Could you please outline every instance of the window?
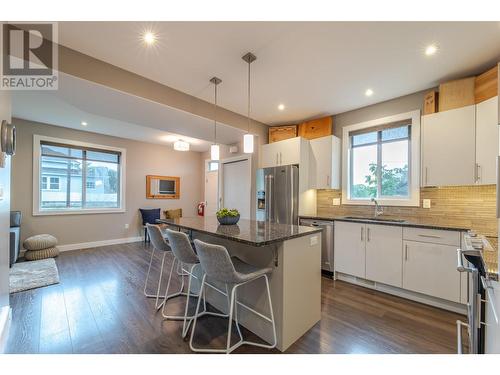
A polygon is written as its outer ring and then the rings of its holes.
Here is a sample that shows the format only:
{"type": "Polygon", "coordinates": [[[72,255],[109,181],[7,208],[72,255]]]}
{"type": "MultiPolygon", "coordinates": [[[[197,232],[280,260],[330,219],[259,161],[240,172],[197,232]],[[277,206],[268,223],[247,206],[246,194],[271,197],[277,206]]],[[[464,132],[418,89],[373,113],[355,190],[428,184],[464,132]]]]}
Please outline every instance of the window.
{"type": "Polygon", "coordinates": [[[123,211],[122,197],[123,169],[124,156],[125,150],[39,136],[35,136],[35,146],[38,150],[34,153],[35,157],[34,180],[39,182],[34,193],[34,214],[69,213],[80,213],[111,211],[123,211]]]}
{"type": "Polygon", "coordinates": [[[343,166],[343,204],[367,204],[372,198],[376,198],[381,205],[419,205],[419,132],[420,118],[419,111],[409,113],[345,127],[343,131],[344,142],[343,166]]]}
{"type": "Polygon", "coordinates": [[[219,167],[219,162],[217,161],[209,161],[208,164],[208,170],[209,172],[213,171],[217,171],[219,167]]]}

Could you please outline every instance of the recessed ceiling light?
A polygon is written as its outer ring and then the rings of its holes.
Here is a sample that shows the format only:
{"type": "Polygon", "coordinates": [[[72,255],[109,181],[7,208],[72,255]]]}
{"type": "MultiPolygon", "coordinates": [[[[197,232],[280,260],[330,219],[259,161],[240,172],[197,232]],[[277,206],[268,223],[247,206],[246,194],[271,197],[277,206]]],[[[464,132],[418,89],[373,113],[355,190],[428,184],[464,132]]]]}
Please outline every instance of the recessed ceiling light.
{"type": "Polygon", "coordinates": [[[189,151],[190,147],[190,145],[189,143],[182,140],[177,140],[179,141],[174,142],[174,147],[173,145],[174,150],[179,151],[189,151]]]}
{"type": "Polygon", "coordinates": [[[374,93],[372,89],[368,89],[365,91],[365,95],[369,97],[373,95],[373,93],[374,93]]]}
{"type": "Polygon", "coordinates": [[[432,45],[427,46],[425,50],[425,54],[428,56],[430,56],[434,55],[437,51],[438,49],[436,45],[434,44],[430,44],[432,45]]]}
{"type": "Polygon", "coordinates": [[[147,32],[145,32],[143,36],[143,39],[146,44],[151,45],[155,43],[156,39],[157,39],[155,34],[153,32],[149,31],[147,32]]]}
{"type": "Polygon", "coordinates": [[[278,107],[279,110],[282,111],[285,109],[285,105],[283,104],[279,104],[278,107]]]}
{"type": "Polygon", "coordinates": [[[86,126],[89,124],[87,122],[83,121],[81,123],[82,126],[86,126]]]}

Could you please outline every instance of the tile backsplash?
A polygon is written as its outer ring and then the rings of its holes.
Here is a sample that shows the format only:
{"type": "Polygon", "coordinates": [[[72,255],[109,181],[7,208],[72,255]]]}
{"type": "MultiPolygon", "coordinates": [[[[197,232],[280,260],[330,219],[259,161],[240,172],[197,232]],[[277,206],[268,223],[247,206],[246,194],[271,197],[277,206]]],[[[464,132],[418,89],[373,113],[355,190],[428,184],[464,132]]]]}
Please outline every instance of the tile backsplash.
{"type": "MultiPolygon", "coordinates": [[[[496,185],[486,185],[482,186],[464,186],[421,188],[420,207],[392,207],[384,206],[384,215],[395,216],[405,219],[416,219],[431,224],[445,224],[460,227],[467,227],[487,236],[497,237],[496,198],[496,185]],[[431,209],[422,208],[422,199],[431,199],[431,209]]],[[[332,198],[341,198],[341,190],[317,190],[317,215],[322,216],[340,216],[351,215],[368,216],[373,215],[373,205],[367,206],[348,205],[332,206],[332,198]]]]}

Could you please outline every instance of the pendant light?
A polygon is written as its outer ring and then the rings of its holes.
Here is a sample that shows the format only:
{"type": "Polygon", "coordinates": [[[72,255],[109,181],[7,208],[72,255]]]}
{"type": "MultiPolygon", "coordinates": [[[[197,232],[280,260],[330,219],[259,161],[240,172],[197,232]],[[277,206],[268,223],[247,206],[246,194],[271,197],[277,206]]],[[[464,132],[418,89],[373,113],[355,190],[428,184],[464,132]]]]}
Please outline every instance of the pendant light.
{"type": "Polygon", "coordinates": [[[218,144],[217,143],[217,85],[221,83],[221,79],[217,78],[218,77],[214,77],[210,79],[210,82],[214,84],[214,144],[212,144],[210,149],[211,159],[212,160],[218,161],[220,157],[220,148],[218,144]]]}
{"type": "Polygon", "coordinates": [[[251,79],[250,81],[251,75],[250,66],[252,62],[256,60],[256,56],[249,52],[242,57],[244,61],[248,63],[248,91],[247,114],[247,119],[248,123],[247,128],[247,134],[244,135],[243,140],[243,145],[244,153],[253,153],[254,149],[254,138],[253,134],[250,134],[250,121],[251,123],[250,114],[250,103],[251,85],[250,87],[251,79]]]}

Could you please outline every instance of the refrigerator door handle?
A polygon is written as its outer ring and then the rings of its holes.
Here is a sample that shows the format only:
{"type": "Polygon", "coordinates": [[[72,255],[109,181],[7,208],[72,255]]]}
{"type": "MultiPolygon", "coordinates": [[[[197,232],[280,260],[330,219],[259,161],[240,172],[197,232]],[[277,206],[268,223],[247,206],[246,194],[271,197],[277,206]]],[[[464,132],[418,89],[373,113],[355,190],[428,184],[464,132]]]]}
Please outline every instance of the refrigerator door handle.
{"type": "Polygon", "coordinates": [[[291,197],[290,201],[291,201],[290,218],[290,222],[292,225],[296,225],[299,223],[294,223],[294,198],[293,200],[294,194],[294,179],[293,170],[290,170],[290,177],[291,185],[290,183],[291,193],[291,197]]]}

